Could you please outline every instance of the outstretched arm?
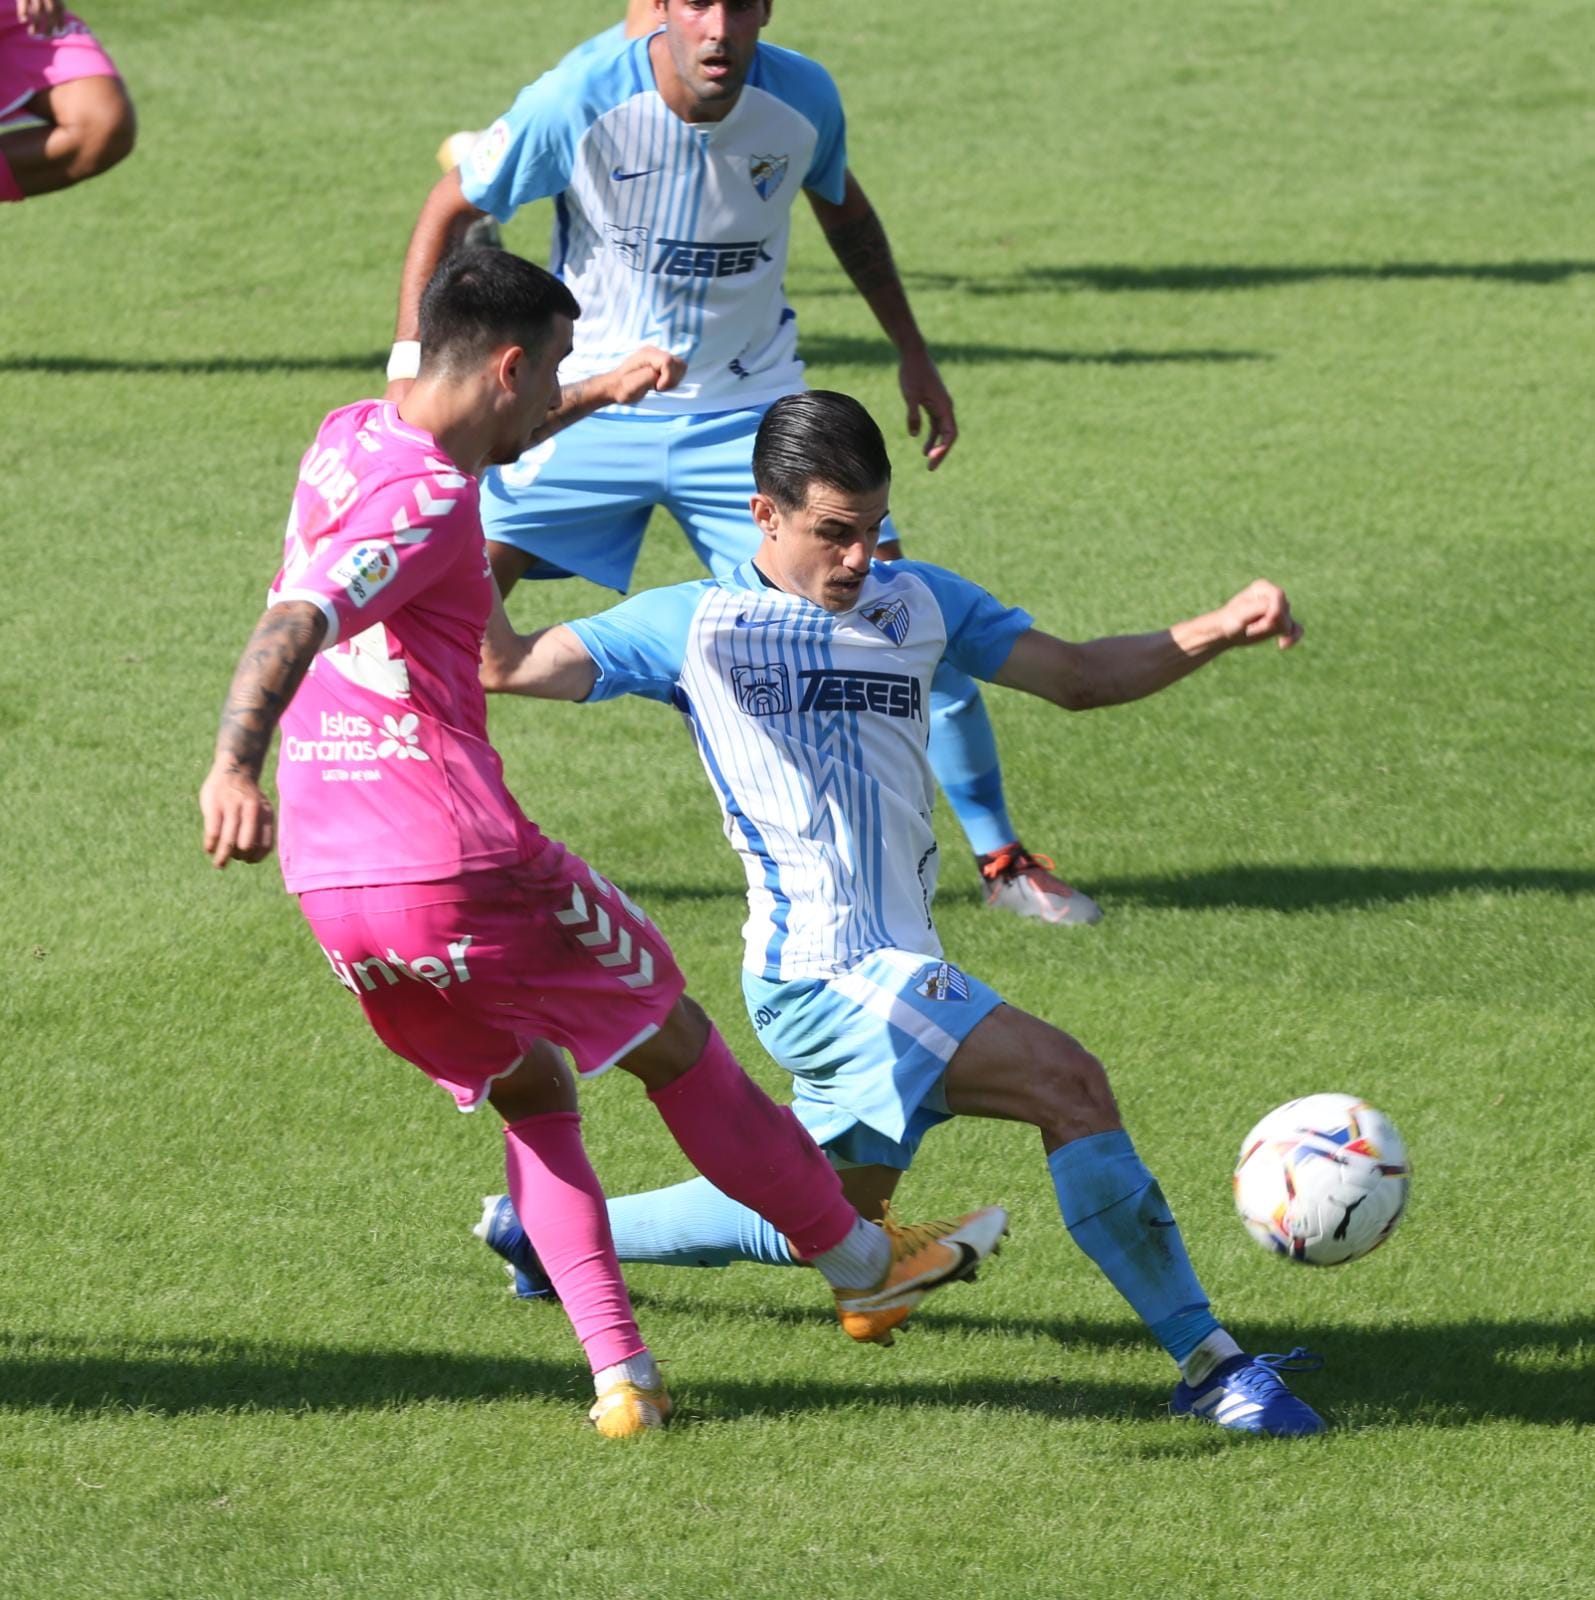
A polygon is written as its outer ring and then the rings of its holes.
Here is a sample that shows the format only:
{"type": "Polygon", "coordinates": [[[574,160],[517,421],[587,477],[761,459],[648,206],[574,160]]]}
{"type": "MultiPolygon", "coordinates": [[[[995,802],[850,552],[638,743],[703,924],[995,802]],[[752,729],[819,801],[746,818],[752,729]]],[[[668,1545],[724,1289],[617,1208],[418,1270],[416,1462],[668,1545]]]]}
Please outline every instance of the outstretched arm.
{"type": "Polygon", "coordinates": [[[526,636],[518,634],[509,620],[501,599],[495,592],[493,608],[483,642],[479,678],[488,692],[513,693],[547,699],[580,701],[588,697],[597,681],[597,667],[573,631],[559,623],[526,636]]]}
{"type": "Polygon", "coordinates": [[[598,410],[611,405],[630,405],[651,392],[663,392],[678,385],[686,371],[686,363],[679,357],[652,345],[641,347],[616,368],[576,382],[561,385],[559,402],[551,411],[546,422],[531,435],[531,445],[536,444],[598,410]]]}
{"type": "Polygon", "coordinates": [[[909,435],[919,437],[922,409],[930,421],[923,452],[932,471],[947,456],[958,436],[953,403],[920,332],[897,271],[883,225],[857,180],[848,172],[842,204],[834,204],[811,190],[806,192],[817,219],[837,259],[900,354],[899,383],[906,404],[909,435]]]}
{"type": "Polygon", "coordinates": [[[211,769],[199,794],[204,827],[203,847],[219,870],[232,859],[253,863],[263,860],[274,846],[274,810],[258,782],[275,729],[327,634],[327,616],[312,602],[294,600],[273,605],[262,615],[241,657],[224,706],[211,769]]]}
{"type": "Polygon", "coordinates": [[[1230,648],[1275,639],[1282,650],[1295,645],[1302,636],[1302,625],[1293,618],[1285,592],[1266,580],[1256,580],[1219,609],[1154,633],[1103,638],[1078,645],[1032,629],[1020,635],[1006,661],[991,680],[1050,700],[1068,710],[1084,710],[1129,702],[1151,695],[1186,676],[1230,648]]]}

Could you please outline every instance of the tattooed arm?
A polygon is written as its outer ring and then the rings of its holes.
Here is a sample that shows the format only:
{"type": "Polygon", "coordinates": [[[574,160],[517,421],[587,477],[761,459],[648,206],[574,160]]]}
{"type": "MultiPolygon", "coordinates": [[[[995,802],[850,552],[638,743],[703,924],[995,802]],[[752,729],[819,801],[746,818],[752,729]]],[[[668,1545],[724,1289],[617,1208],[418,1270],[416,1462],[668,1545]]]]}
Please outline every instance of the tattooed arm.
{"type": "Polygon", "coordinates": [[[274,811],[258,782],[277,723],[300,685],[327,632],[327,618],[316,604],[295,600],[272,605],[260,619],[239,662],[223,710],[212,767],[199,795],[204,825],[203,847],[219,870],[231,859],[254,863],[263,860],[274,846],[274,811]]]}
{"type": "Polygon", "coordinates": [[[857,181],[849,171],[842,203],[836,206],[811,190],[807,192],[811,205],[837,259],[900,354],[899,384],[908,409],[908,432],[918,438],[923,408],[931,424],[923,451],[933,471],[950,451],[958,435],[952,402],[921,335],[895,265],[882,223],[857,181]]]}

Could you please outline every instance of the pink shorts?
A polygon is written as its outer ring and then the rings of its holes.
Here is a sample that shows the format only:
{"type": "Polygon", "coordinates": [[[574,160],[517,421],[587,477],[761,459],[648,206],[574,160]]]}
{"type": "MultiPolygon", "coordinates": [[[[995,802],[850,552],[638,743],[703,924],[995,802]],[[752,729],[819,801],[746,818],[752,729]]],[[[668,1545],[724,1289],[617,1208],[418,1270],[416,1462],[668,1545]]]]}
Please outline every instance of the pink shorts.
{"type": "Polygon", "coordinates": [[[684,979],[664,938],[635,904],[563,846],[551,840],[535,860],[442,883],[318,889],[300,894],[301,907],[338,980],[353,992],[382,1042],[453,1094],[461,1111],[476,1110],[493,1080],[506,1074],[536,1039],[546,1039],[571,1051],[582,1074],[599,1073],[656,1032],[684,990],[684,979]]]}
{"type": "Polygon", "coordinates": [[[120,77],[117,68],[83,22],[68,12],[61,32],[47,37],[35,37],[16,18],[16,7],[7,0],[0,1],[0,117],[15,111],[39,92],[73,80],[97,76],[120,77]]]}

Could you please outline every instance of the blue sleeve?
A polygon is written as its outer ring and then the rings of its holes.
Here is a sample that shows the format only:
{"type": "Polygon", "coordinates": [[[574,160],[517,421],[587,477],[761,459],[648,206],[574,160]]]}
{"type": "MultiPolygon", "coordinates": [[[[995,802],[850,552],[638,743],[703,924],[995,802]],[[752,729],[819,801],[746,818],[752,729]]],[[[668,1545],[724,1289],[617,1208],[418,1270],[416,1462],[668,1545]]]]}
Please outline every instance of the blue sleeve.
{"type": "Polygon", "coordinates": [[[1005,663],[1018,637],[1033,626],[1033,617],[1021,608],[1006,606],[979,585],[938,566],[917,562],[893,562],[893,570],[908,570],[926,584],[943,615],[947,636],[942,658],[976,678],[989,681],[1005,663]]]}
{"type": "Polygon", "coordinates": [[[760,86],[798,111],[816,128],[816,147],[801,185],[836,205],[844,199],[847,167],[845,118],[839,92],[827,71],[821,65],[795,52],[768,45],[760,45],[760,86]]]}
{"type": "Polygon", "coordinates": [[[506,223],[521,205],[563,192],[570,182],[576,147],[589,121],[583,114],[579,72],[562,64],[522,90],[510,110],[481,135],[460,169],[462,193],[472,205],[506,223]]]}
{"type": "Polygon", "coordinates": [[[681,674],[691,621],[708,583],[698,581],[643,592],[595,616],[567,623],[594,661],[599,676],[587,700],[596,701],[632,694],[670,702],[681,674]]]}

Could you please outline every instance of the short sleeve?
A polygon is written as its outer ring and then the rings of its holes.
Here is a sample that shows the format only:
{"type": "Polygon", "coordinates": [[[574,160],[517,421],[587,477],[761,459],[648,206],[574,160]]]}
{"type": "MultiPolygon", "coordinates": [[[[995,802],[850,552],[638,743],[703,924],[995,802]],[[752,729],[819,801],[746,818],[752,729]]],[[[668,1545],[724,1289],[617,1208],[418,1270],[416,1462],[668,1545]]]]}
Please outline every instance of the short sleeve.
{"type": "Polygon", "coordinates": [[[598,678],[587,699],[595,701],[631,694],[671,702],[681,675],[692,619],[710,583],[700,581],[644,592],[594,616],[568,623],[598,668],[598,678]]]}
{"type": "Polygon", "coordinates": [[[521,91],[510,110],[491,125],[476,142],[459,171],[465,200],[506,223],[520,206],[561,192],[569,185],[576,147],[582,128],[574,93],[575,75],[570,68],[555,68],[521,91]]]}
{"type": "Polygon", "coordinates": [[[822,119],[816,123],[818,138],[812,162],[802,185],[833,204],[841,204],[845,196],[847,167],[845,119],[840,96],[828,75],[822,74],[828,94],[817,100],[816,108],[822,119]]]}
{"type": "Polygon", "coordinates": [[[792,51],[769,45],[759,46],[759,86],[793,108],[815,128],[816,144],[801,186],[838,205],[844,199],[847,164],[845,119],[840,93],[828,72],[818,63],[792,51]]]}
{"type": "Polygon", "coordinates": [[[281,575],[272,601],[306,600],[318,605],[330,621],[323,650],[383,620],[452,572],[467,548],[480,554],[481,537],[474,481],[446,469],[433,475],[387,478],[370,491],[361,486],[358,507],[351,506],[342,526],[318,539],[307,559],[281,575]]]}
{"type": "Polygon", "coordinates": [[[892,571],[910,571],[928,586],[943,616],[947,637],[942,658],[976,678],[990,681],[1005,663],[1019,636],[1033,626],[1033,617],[1024,609],[1005,605],[976,583],[939,567],[912,561],[893,563],[892,571]]]}

